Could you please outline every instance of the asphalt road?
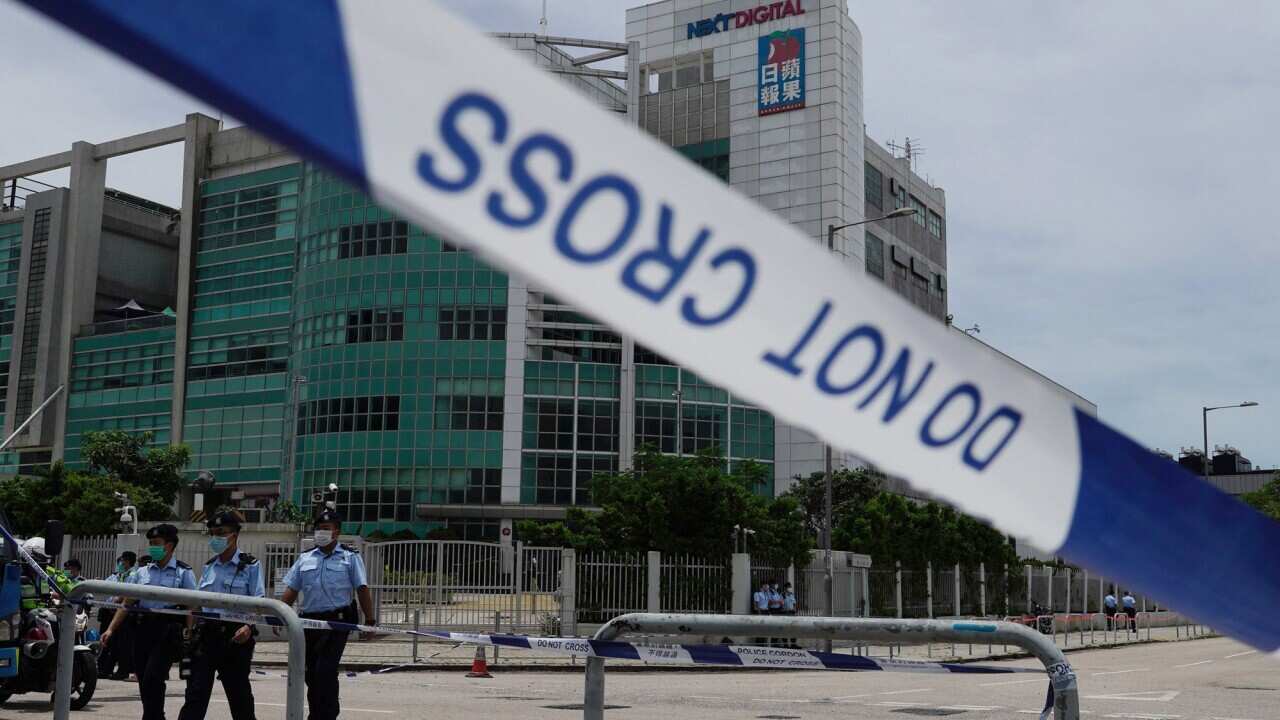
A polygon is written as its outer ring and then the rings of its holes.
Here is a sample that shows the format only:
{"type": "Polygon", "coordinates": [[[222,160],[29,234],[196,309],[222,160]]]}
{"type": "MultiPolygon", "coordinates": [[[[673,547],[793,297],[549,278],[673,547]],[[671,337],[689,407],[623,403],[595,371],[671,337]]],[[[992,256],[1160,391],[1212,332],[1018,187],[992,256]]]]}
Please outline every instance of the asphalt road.
{"type": "MultiPolygon", "coordinates": [[[[1029,676],[937,675],[886,673],[706,671],[678,672],[618,672],[607,676],[606,702],[615,708],[605,714],[617,720],[670,720],[683,717],[779,720],[819,718],[862,718],[908,720],[913,717],[953,717],[959,720],[1028,720],[1040,712],[1048,680],[1029,676]]],[[[1077,652],[1068,656],[1079,677],[1083,718],[1138,720],[1275,720],[1280,717],[1280,667],[1277,662],[1225,638],[1077,652]]],[[[342,681],[343,718],[375,720],[381,717],[519,720],[580,717],[583,686],[581,672],[508,672],[486,680],[466,679],[461,672],[417,672],[377,676],[364,675],[342,681]]],[[[133,720],[141,713],[134,685],[106,681],[89,707],[72,717],[99,720],[133,720]]],[[[266,674],[254,680],[260,720],[283,716],[284,679],[266,674]]],[[[0,708],[0,718],[49,717],[50,707],[45,700],[16,697],[0,708]]],[[[169,718],[176,718],[181,702],[182,682],[169,683],[169,718]]],[[[219,687],[209,714],[211,720],[230,719],[219,687]]],[[[1036,662],[1024,660],[1008,664],[1034,666],[1036,662]]]]}

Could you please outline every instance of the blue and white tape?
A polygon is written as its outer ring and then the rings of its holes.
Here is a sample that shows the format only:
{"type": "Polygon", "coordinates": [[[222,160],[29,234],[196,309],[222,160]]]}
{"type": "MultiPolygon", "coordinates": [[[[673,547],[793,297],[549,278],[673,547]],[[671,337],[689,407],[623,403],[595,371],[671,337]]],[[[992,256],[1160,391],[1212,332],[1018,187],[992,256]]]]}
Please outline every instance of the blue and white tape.
{"type": "MultiPolygon", "coordinates": [[[[985,674],[1031,673],[1044,674],[1044,669],[902,660],[811,651],[801,649],[739,645],[680,644],[649,644],[594,640],[579,638],[542,637],[505,634],[483,634],[446,631],[414,630],[310,619],[302,619],[304,629],[415,636],[431,640],[532,650],[563,656],[596,657],[674,665],[710,665],[765,669],[776,669],[985,674]]],[[[283,623],[277,618],[250,614],[133,607],[126,608],[132,613],[186,616],[190,614],[203,619],[280,627],[283,623]]],[[[94,601],[93,605],[110,608],[125,608],[120,603],[94,601]]]]}
{"type": "Polygon", "coordinates": [[[875,281],[857,276],[792,226],[426,0],[387,0],[374,10],[350,0],[262,3],[251,0],[176,4],[161,0],[22,1],[341,174],[385,205],[547,288],[692,370],[976,516],[1105,575],[1120,579],[1263,651],[1280,652],[1280,526],[1139,446],[1001,360],[982,352],[875,281]]]}

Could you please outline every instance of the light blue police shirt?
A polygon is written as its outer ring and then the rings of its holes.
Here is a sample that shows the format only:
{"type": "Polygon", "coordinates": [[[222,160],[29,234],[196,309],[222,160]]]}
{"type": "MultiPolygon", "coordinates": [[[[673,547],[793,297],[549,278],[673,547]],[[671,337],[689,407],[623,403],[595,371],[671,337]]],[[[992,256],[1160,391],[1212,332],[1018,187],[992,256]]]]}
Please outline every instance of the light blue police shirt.
{"type": "Polygon", "coordinates": [[[797,605],[797,601],[794,592],[787,592],[783,594],[783,610],[789,612],[795,612],[797,605]]]}
{"type": "Polygon", "coordinates": [[[1105,596],[1104,601],[1105,606],[1109,608],[1115,608],[1117,605],[1117,601],[1114,595],[1109,594],[1105,596]]]}
{"type": "MultiPolygon", "coordinates": [[[[199,590],[203,591],[257,597],[265,597],[264,583],[261,573],[261,563],[257,562],[240,567],[241,553],[238,548],[229,561],[224,563],[218,555],[207,563],[199,583],[199,590]]],[[[204,607],[205,612],[230,612],[222,608],[204,607]]]]}
{"type": "Polygon", "coordinates": [[[1122,598],[1123,607],[1128,608],[1136,608],[1136,600],[1132,595],[1127,595],[1122,598]]]}
{"type": "Polygon", "coordinates": [[[754,605],[756,610],[763,611],[767,611],[769,603],[769,594],[764,591],[756,591],[753,596],[754,605]]]}
{"type": "Polygon", "coordinates": [[[289,588],[302,594],[300,610],[305,613],[320,613],[343,609],[351,604],[356,590],[367,585],[365,566],[360,555],[337,545],[331,554],[327,555],[318,547],[300,555],[286,575],[284,581],[289,588]]]}
{"type": "MultiPolygon", "coordinates": [[[[180,565],[175,557],[171,557],[169,561],[164,567],[160,567],[154,563],[137,568],[129,575],[125,582],[129,584],[134,584],[192,590],[196,590],[196,583],[194,573],[189,566],[180,565]]],[[[144,608],[162,608],[175,607],[171,602],[148,600],[138,600],[138,605],[144,608]]]]}

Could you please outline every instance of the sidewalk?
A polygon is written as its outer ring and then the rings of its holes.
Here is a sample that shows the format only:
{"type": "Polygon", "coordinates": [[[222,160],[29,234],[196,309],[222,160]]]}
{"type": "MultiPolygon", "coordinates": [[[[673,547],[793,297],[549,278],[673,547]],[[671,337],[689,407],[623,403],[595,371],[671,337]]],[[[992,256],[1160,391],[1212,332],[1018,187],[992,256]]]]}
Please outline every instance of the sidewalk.
{"type": "MultiPolygon", "coordinates": [[[[407,637],[360,642],[353,637],[346,647],[343,659],[343,668],[358,671],[397,666],[422,670],[458,670],[469,667],[475,655],[475,646],[420,639],[415,663],[412,639],[407,637]]],[[[853,647],[847,642],[836,644],[836,652],[913,660],[943,662],[970,662],[1028,656],[1014,646],[990,645],[953,645],[949,643],[889,647],[881,645],[853,647]]],[[[1205,627],[1199,635],[1192,635],[1186,627],[1165,627],[1148,630],[1144,628],[1138,634],[1121,632],[1086,632],[1058,633],[1055,637],[1056,644],[1066,652],[1081,649],[1115,647],[1147,643],[1170,642],[1216,636],[1205,627]]],[[[527,650],[485,647],[490,667],[508,671],[574,671],[583,667],[584,659],[527,650]]],[[[287,645],[282,642],[259,642],[255,653],[254,664],[265,666],[285,666],[287,662],[287,645]]],[[[723,671],[732,669],[718,666],[689,666],[649,665],[643,662],[611,659],[608,664],[614,669],[669,671],[680,670],[723,671]]],[[[653,642],[671,642],[671,638],[653,638],[653,642]]],[[[696,642],[697,638],[681,638],[685,642],[696,642]]],[[[633,641],[644,642],[643,638],[635,637],[633,641]]],[[[815,648],[815,643],[804,647],[815,648]]]]}

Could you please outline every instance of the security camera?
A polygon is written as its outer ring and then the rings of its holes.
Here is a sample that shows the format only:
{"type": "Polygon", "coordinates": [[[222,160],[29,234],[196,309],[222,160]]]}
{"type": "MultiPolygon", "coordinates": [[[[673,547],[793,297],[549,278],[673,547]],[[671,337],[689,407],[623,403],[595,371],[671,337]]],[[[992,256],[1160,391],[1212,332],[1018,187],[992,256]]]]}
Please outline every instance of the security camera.
{"type": "Polygon", "coordinates": [[[133,520],[132,516],[129,513],[125,512],[120,515],[120,523],[131,523],[133,520]]]}
{"type": "Polygon", "coordinates": [[[117,491],[113,491],[113,495],[115,499],[123,501],[127,500],[127,494],[117,491]]]}
{"type": "Polygon", "coordinates": [[[337,484],[333,483],[328,484],[328,491],[331,492],[337,492],[339,488],[337,484]]]}
{"type": "Polygon", "coordinates": [[[322,493],[318,492],[314,492],[311,497],[312,503],[318,503],[322,502],[324,498],[322,493]]]}

